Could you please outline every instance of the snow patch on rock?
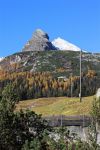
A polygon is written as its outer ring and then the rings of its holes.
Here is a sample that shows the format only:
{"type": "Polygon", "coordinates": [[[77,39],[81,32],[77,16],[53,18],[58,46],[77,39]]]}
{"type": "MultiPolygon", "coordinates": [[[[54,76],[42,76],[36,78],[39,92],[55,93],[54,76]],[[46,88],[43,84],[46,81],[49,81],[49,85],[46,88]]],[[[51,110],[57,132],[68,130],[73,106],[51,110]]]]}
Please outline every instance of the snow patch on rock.
{"type": "Polygon", "coordinates": [[[52,44],[60,50],[65,50],[76,51],[80,51],[81,49],[75,45],[59,37],[58,38],[53,40],[52,43],[52,44]]]}

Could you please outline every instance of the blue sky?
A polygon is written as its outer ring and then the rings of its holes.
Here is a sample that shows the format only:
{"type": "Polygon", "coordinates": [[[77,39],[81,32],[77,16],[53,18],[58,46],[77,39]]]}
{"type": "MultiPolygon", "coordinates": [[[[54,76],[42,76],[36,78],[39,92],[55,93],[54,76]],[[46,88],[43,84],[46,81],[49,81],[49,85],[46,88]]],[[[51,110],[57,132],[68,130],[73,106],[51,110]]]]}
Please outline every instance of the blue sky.
{"type": "Polygon", "coordinates": [[[14,53],[20,51],[26,42],[32,37],[32,33],[38,28],[42,29],[49,34],[51,41],[55,38],[60,37],[71,42],[76,45],[91,52],[100,52],[100,0],[0,0],[0,57],[9,55],[14,53]]]}

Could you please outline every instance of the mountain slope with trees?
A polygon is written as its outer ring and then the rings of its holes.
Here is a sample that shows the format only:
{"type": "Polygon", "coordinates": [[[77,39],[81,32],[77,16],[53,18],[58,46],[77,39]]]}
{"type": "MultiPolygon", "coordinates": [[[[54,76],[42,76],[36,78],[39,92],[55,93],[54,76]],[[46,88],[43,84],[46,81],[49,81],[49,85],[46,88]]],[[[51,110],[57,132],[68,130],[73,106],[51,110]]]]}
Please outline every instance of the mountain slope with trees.
{"type": "MultiPolygon", "coordinates": [[[[3,89],[8,83],[12,83],[15,85],[16,91],[18,91],[20,99],[22,100],[34,98],[45,97],[53,97],[66,96],[70,97],[71,95],[71,87],[72,89],[72,96],[79,96],[79,82],[80,84],[79,75],[79,70],[80,52],[66,51],[62,51],[56,50],[58,51],[27,51],[14,54],[3,59],[0,63],[0,92],[1,94],[3,89]]],[[[99,88],[100,82],[100,54],[83,53],[82,51],[82,96],[87,96],[95,94],[97,89],[99,88]]]]}
{"type": "MultiPolygon", "coordinates": [[[[65,96],[69,97],[73,96],[74,97],[78,97],[79,95],[79,86],[80,80],[79,76],[70,76],[65,80],[60,80],[49,72],[36,72],[38,73],[25,72],[15,73],[3,73],[0,79],[0,94],[2,94],[2,91],[6,85],[11,83],[14,85],[15,89],[18,94],[20,98],[20,100],[31,99],[31,98],[50,97],[54,97],[65,96]]],[[[95,71],[91,70],[89,70],[86,74],[82,74],[82,96],[89,96],[95,94],[96,91],[99,86],[100,80],[97,75],[95,71]]]]}

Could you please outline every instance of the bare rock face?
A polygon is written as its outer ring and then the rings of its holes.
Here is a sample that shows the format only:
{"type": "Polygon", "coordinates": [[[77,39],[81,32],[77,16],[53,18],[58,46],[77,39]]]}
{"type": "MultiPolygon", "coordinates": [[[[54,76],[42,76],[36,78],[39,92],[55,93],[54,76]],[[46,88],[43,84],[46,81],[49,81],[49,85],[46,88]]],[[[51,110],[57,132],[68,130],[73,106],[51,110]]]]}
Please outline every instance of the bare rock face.
{"type": "Polygon", "coordinates": [[[49,37],[47,33],[46,33],[40,29],[37,29],[34,33],[32,39],[27,42],[27,43],[22,50],[23,51],[39,51],[52,50],[56,50],[55,46],[53,46],[53,44],[49,41],[49,37]]]}

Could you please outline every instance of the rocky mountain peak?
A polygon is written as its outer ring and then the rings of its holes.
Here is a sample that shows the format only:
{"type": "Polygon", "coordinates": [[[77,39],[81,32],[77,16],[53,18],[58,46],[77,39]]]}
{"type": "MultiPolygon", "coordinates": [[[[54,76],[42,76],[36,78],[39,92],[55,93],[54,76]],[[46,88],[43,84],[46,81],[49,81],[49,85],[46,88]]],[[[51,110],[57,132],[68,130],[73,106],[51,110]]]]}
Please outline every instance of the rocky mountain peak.
{"type": "Polygon", "coordinates": [[[22,50],[23,51],[39,51],[52,50],[56,50],[55,46],[53,46],[53,44],[49,41],[49,37],[47,33],[46,33],[40,29],[37,29],[33,34],[32,39],[28,41],[22,50]]]}
{"type": "Polygon", "coordinates": [[[43,31],[44,30],[38,29],[34,32],[33,37],[34,39],[34,36],[40,38],[45,38],[49,40],[49,38],[48,34],[43,31]]]}

